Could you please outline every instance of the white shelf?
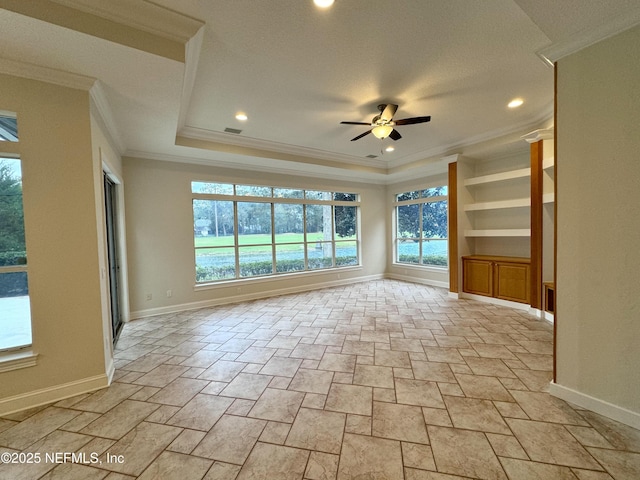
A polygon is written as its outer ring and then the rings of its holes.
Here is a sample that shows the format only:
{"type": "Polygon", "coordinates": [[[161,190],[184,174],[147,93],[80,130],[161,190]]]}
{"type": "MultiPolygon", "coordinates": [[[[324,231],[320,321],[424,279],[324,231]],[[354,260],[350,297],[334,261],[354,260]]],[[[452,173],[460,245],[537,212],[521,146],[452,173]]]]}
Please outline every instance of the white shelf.
{"type": "Polygon", "coordinates": [[[465,186],[469,186],[490,183],[503,181],[520,178],[527,177],[531,175],[531,168],[524,168],[522,169],[514,170],[493,174],[470,178],[465,180],[464,183],[465,186]]]}
{"type": "Polygon", "coordinates": [[[530,237],[531,233],[531,229],[486,229],[484,230],[464,230],[464,237],[530,237]]]}
{"type": "Polygon", "coordinates": [[[554,203],[555,201],[555,195],[552,191],[551,193],[545,193],[542,198],[543,204],[554,203]]]}
{"type": "Polygon", "coordinates": [[[499,209],[515,208],[530,207],[531,203],[529,198],[522,198],[518,199],[513,199],[501,201],[483,202],[479,202],[471,204],[466,204],[463,209],[466,211],[494,210],[499,209]]]}

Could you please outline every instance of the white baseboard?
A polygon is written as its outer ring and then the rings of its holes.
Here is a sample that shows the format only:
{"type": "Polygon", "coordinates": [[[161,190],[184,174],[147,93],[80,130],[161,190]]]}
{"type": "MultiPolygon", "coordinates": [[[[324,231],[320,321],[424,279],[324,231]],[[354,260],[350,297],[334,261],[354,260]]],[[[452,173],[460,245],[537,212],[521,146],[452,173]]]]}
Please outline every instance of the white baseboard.
{"type": "Polygon", "coordinates": [[[389,273],[384,276],[384,278],[397,280],[404,281],[412,283],[422,284],[431,286],[444,288],[449,289],[449,283],[447,282],[421,278],[405,275],[401,275],[393,273],[389,273]]]}
{"type": "Polygon", "coordinates": [[[531,307],[527,304],[499,299],[498,298],[461,292],[459,295],[459,299],[467,299],[479,301],[512,308],[529,312],[531,311],[531,307]]]}
{"type": "Polygon", "coordinates": [[[266,298],[296,293],[300,293],[314,290],[370,281],[383,279],[385,276],[381,274],[353,278],[343,279],[285,288],[269,290],[254,293],[223,297],[210,299],[202,301],[179,304],[135,311],[130,311],[130,319],[132,320],[159,315],[177,313],[185,311],[249,301],[266,298]]]}
{"type": "Polygon", "coordinates": [[[81,394],[107,387],[110,381],[108,374],[102,374],[91,377],[26,393],[0,399],[0,416],[9,414],[23,410],[55,402],[81,394]]]}
{"type": "Polygon", "coordinates": [[[635,412],[588,395],[563,386],[553,382],[549,384],[549,393],[568,402],[570,402],[576,405],[612,419],[627,425],[636,429],[640,429],[640,413],[635,412]]]}

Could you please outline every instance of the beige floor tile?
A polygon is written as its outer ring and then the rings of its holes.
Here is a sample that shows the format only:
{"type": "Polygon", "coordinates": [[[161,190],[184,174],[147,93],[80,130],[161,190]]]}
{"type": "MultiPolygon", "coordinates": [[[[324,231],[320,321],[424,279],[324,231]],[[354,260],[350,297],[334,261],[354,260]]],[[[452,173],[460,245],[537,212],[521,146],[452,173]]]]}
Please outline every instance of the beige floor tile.
{"type": "Polygon", "coordinates": [[[431,442],[431,446],[437,468],[440,472],[487,480],[508,480],[485,435],[479,432],[432,426],[428,426],[428,432],[431,442]]]}
{"type": "Polygon", "coordinates": [[[407,352],[384,350],[376,348],[374,358],[375,365],[392,367],[407,368],[411,368],[411,364],[409,356],[407,352]]]}
{"type": "Polygon", "coordinates": [[[195,449],[193,455],[204,457],[219,461],[240,465],[244,463],[255,444],[262,433],[267,421],[229,415],[223,415],[215,425],[207,434],[195,449]]]}
{"type": "Polygon", "coordinates": [[[402,449],[403,461],[405,467],[436,471],[435,464],[430,446],[421,444],[402,442],[401,445],[402,449]]]}
{"type": "Polygon", "coordinates": [[[339,456],[320,452],[311,452],[309,458],[305,475],[305,479],[314,480],[333,480],[336,478],[339,461],[339,456]]]}
{"type": "Polygon", "coordinates": [[[258,442],[243,466],[237,478],[239,480],[270,480],[274,479],[289,480],[296,480],[301,479],[304,474],[306,468],[309,455],[308,451],[290,447],[269,444],[258,442]]]}
{"type": "Polygon", "coordinates": [[[612,445],[617,449],[630,451],[640,453],[640,430],[631,427],[611,419],[602,416],[593,412],[585,410],[581,410],[580,415],[584,418],[612,445]]]}
{"type": "Polygon", "coordinates": [[[371,476],[371,472],[376,472],[376,479],[403,479],[403,468],[400,442],[393,440],[357,435],[346,433],[343,441],[337,480],[355,480],[364,479],[371,476]]]}
{"type": "Polygon", "coordinates": [[[150,402],[178,406],[183,406],[198,393],[207,386],[209,382],[205,380],[192,379],[188,378],[178,378],[146,400],[150,402]]]}
{"type": "Polygon", "coordinates": [[[193,354],[186,359],[181,363],[182,366],[193,367],[208,368],[212,365],[224,355],[224,353],[219,351],[209,350],[203,349],[193,354]]]}
{"type": "Polygon", "coordinates": [[[347,355],[332,353],[325,353],[318,367],[321,370],[328,370],[338,372],[353,373],[355,369],[356,359],[356,355],[347,355]]]}
{"type": "Polygon", "coordinates": [[[426,347],[424,349],[429,362],[440,362],[455,363],[464,364],[465,362],[463,358],[459,353],[458,349],[454,348],[426,347]]]}
{"type": "Polygon", "coordinates": [[[101,468],[129,475],[140,475],[144,470],[181,432],[180,428],[165,425],[143,422],[112,446],[105,454],[100,457],[101,468]],[[122,457],[123,462],[109,461],[109,458],[122,457]]]}
{"type": "Polygon", "coordinates": [[[553,359],[552,355],[533,354],[517,353],[516,355],[518,359],[524,363],[528,368],[532,370],[551,371],[553,368],[553,359]]]}
{"type": "Polygon", "coordinates": [[[247,416],[261,419],[289,423],[293,422],[305,395],[304,393],[267,388],[247,416]]]}
{"type": "Polygon", "coordinates": [[[136,385],[125,384],[114,382],[107,388],[99,390],[81,401],[73,405],[73,408],[77,410],[84,410],[99,413],[104,413],[142,389],[143,387],[136,385]]]}
{"type": "Polygon", "coordinates": [[[46,436],[73,419],[81,413],[77,411],[59,408],[55,407],[48,407],[25,420],[15,425],[0,433],[0,446],[21,450],[46,436]]]}
{"type": "Polygon", "coordinates": [[[412,365],[414,377],[415,379],[439,382],[451,382],[455,383],[456,379],[448,363],[421,361],[412,360],[412,365]]]}
{"type": "Polygon", "coordinates": [[[475,430],[486,432],[510,435],[510,430],[491,401],[471,398],[465,398],[445,396],[444,400],[454,427],[462,429],[475,430]]]}
{"type": "Polygon", "coordinates": [[[422,410],[416,406],[402,405],[380,402],[373,402],[372,429],[372,435],[375,436],[415,443],[429,444],[429,440],[426,429],[422,410]]]}
{"type": "Polygon", "coordinates": [[[168,480],[201,480],[213,463],[213,461],[188,455],[172,452],[165,451],[155,460],[146,469],[138,478],[138,480],[153,480],[157,479],[168,480]]]}
{"type": "Polygon", "coordinates": [[[599,462],[604,466],[607,472],[617,480],[637,480],[640,476],[640,454],[631,452],[617,451],[588,447],[588,451],[599,462]]]}
{"type": "Polygon", "coordinates": [[[364,386],[340,384],[333,383],[331,387],[325,405],[325,409],[339,412],[370,416],[372,412],[372,388],[364,386]]]}
{"type": "Polygon", "coordinates": [[[218,360],[218,361],[205,370],[198,378],[201,379],[219,382],[229,382],[246,367],[246,363],[222,360],[218,360]]]}
{"type": "Polygon", "coordinates": [[[205,432],[195,430],[185,429],[178,436],[167,448],[167,450],[179,453],[190,454],[205,436],[205,432]]]}
{"type": "Polygon", "coordinates": [[[393,370],[392,367],[377,366],[371,365],[356,365],[353,380],[353,384],[385,388],[394,388],[393,370]]]}
{"type": "Polygon", "coordinates": [[[572,467],[602,470],[598,464],[570,433],[561,425],[517,419],[507,419],[507,423],[531,459],[535,461],[572,467]]]}
{"type": "Polygon", "coordinates": [[[514,436],[510,435],[495,434],[491,433],[486,433],[486,436],[498,457],[507,457],[528,460],[529,458],[522,447],[514,436]]]}
{"type": "Polygon", "coordinates": [[[293,377],[303,361],[301,359],[281,357],[274,357],[269,360],[261,370],[259,374],[265,375],[269,375],[289,377],[293,377]]]}
{"type": "Polygon", "coordinates": [[[285,444],[289,446],[319,451],[336,454],[340,453],[342,438],[345,426],[346,414],[319,410],[301,408],[298,413],[294,421],[285,444]]]}
{"type": "Polygon", "coordinates": [[[421,380],[401,379],[395,379],[396,391],[396,399],[397,403],[402,404],[415,405],[436,408],[444,408],[444,403],[437,385],[433,382],[421,380]]]}
{"type": "Polygon", "coordinates": [[[341,353],[346,354],[350,354],[368,356],[374,356],[374,343],[371,342],[346,340],[343,345],[341,353]]]}
{"type": "Polygon", "coordinates": [[[266,375],[240,373],[218,394],[221,396],[242,398],[252,400],[257,400],[267,387],[271,381],[273,377],[266,375]]]}
{"type": "Polygon", "coordinates": [[[122,437],[152,413],[159,408],[160,405],[130,400],[126,400],[85,427],[81,432],[87,434],[116,440],[122,437]]]}
{"type": "Polygon", "coordinates": [[[277,349],[272,348],[260,347],[250,347],[239,356],[236,359],[237,362],[255,363],[259,363],[264,364],[276,353],[277,349]]]}
{"type": "Polygon", "coordinates": [[[330,371],[315,370],[299,368],[288,387],[289,390],[304,392],[323,394],[328,394],[334,374],[334,373],[330,371]]]}
{"type": "Polygon", "coordinates": [[[308,408],[323,409],[325,405],[326,401],[327,395],[323,394],[310,393],[306,393],[302,405],[303,407],[308,408]]]}
{"type": "Polygon", "coordinates": [[[157,387],[164,387],[173,381],[189,368],[177,365],[170,365],[164,364],[155,368],[136,380],[135,384],[157,387]]]}
{"type": "Polygon", "coordinates": [[[40,480],[103,480],[110,472],[94,468],[86,465],[70,463],[64,463],[59,465],[42,477],[40,480]]]}
{"type": "Polygon", "coordinates": [[[589,424],[564,401],[548,394],[539,392],[517,391],[512,391],[511,394],[522,409],[532,420],[538,420],[547,422],[588,426],[589,424]]]}
{"type": "Polygon", "coordinates": [[[347,416],[345,428],[345,432],[354,434],[365,435],[371,435],[372,425],[372,417],[368,416],[364,416],[351,414],[347,414],[347,416]]]}
{"type": "Polygon", "coordinates": [[[233,398],[211,396],[213,395],[198,394],[188,403],[173,415],[166,423],[169,425],[173,425],[196,430],[207,431],[211,428],[233,402],[233,398]]]}
{"type": "Polygon", "coordinates": [[[473,357],[468,357],[465,359],[467,364],[471,369],[475,375],[492,376],[510,378],[515,378],[516,376],[501,359],[497,358],[473,357]]]}
{"type": "Polygon", "coordinates": [[[520,369],[511,368],[511,369],[530,391],[534,391],[547,392],[550,383],[553,377],[552,370],[544,370],[540,371],[536,370],[520,369]]]}
{"type": "Polygon", "coordinates": [[[289,357],[296,358],[312,360],[321,360],[324,354],[326,349],[326,345],[318,345],[300,344],[295,347],[289,357]]]}
{"type": "Polygon", "coordinates": [[[431,425],[448,427],[452,427],[453,425],[447,410],[443,408],[441,409],[424,407],[422,409],[424,418],[427,425],[431,425]]]}
{"type": "Polygon", "coordinates": [[[515,401],[510,394],[504,387],[497,378],[493,377],[477,376],[473,375],[457,374],[456,377],[461,388],[466,396],[476,398],[511,402],[515,401]]]}
{"type": "Polygon", "coordinates": [[[569,468],[517,459],[509,458],[501,458],[502,465],[510,479],[537,479],[570,480],[579,480],[569,468]]]}
{"type": "Polygon", "coordinates": [[[292,425],[288,423],[276,422],[269,421],[265,427],[259,439],[262,443],[270,443],[282,445],[284,444],[288,435],[292,425]]]}

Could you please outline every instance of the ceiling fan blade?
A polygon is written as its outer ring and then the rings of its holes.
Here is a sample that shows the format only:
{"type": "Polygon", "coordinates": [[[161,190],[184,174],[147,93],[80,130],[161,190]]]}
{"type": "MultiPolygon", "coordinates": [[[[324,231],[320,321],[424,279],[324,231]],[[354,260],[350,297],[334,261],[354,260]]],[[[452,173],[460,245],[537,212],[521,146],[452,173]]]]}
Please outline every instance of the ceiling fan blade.
{"type": "Polygon", "coordinates": [[[356,125],[367,125],[367,126],[371,125],[371,123],[363,122],[355,122],[343,121],[339,123],[341,124],[356,125]]]}
{"type": "Polygon", "coordinates": [[[371,130],[369,130],[359,135],[352,139],[351,140],[351,141],[355,141],[371,133],[371,130]]]}
{"type": "Polygon", "coordinates": [[[398,105],[391,104],[387,104],[382,112],[380,116],[380,119],[385,121],[387,122],[391,121],[398,108],[398,105]]]}
{"type": "Polygon", "coordinates": [[[389,137],[396,141],[402,138],[402,137],[398,131],[394,129],[390,134],[389,137]]]}
{"type": "Polygon", "coordinates": [[[430,116],[424,116],[420,117],[415,117],[397,120],[395,122],[396,125],[403,125],[416,124],[421,123],[428,122],[432,119],[431,118],[430,116]]]}

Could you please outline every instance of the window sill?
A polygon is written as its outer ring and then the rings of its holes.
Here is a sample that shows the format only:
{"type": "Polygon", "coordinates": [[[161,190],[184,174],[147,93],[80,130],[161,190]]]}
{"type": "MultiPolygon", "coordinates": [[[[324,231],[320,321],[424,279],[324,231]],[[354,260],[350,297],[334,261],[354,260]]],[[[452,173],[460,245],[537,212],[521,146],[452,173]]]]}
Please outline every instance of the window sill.
{"type": "Polygon", "coordinates": [[[10,371],[29,367],[36,366],[38,354],[34,352],[29,348],[28,349],[0,354],[0,373],[2,373],[10,371]]]}
{"type": "Polygon", "coordinates": [[[345,272],[362,270],[362,265],[352,265],[350,266],[338,267],[323,269],[284,273],[237,279],[224,280],[213,282],[203,283],[199,283],[194,286],[195,291],[229,287],[244,285],[248,285],[289,279],[302,276],[320,275],[339,274],[345,272]]]}
{"type": "Polygon", "coordinates": [[[421,271],[430,271],[443,273],[449,271],[449,267],[447,266],[425,265],[405,263],[395,262],[394,261],[393,266],[397,268],[405,268],[410,270],[421,271]]]}

